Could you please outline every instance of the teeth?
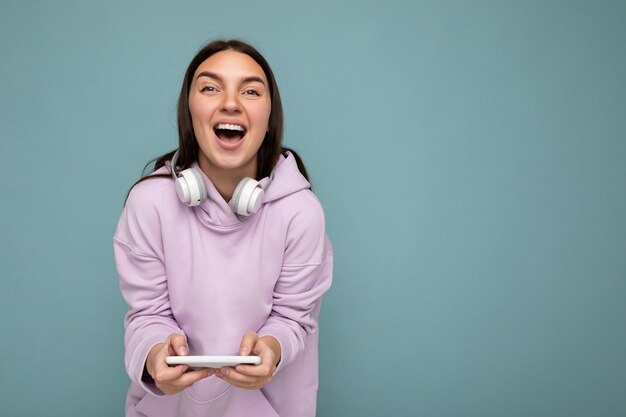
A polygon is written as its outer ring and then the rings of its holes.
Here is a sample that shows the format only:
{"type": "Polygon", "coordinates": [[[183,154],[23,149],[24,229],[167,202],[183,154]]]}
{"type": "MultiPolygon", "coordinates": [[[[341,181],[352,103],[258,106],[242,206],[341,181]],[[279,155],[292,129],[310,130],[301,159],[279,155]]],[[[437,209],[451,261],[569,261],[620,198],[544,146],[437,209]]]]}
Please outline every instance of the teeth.
{"type": "Polygon", "coordinates": [[[234,124],[229,124],[221,123],[223,124],[218,124],[215,128],[215,129],[234,130],[243,132],[245,130],[242,126],[234,124]]]}

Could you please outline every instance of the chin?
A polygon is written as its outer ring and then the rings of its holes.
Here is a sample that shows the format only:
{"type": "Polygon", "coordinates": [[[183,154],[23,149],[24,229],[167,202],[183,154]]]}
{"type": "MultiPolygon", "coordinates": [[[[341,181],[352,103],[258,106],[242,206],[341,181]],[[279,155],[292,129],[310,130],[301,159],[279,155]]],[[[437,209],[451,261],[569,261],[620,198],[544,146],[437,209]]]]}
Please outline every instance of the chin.
{"type": "Polygon", "coordinates": [[[216,160],[214,166],[220,169],[227,170],[237,171],[249,169],[254,167],[255,157],[250,160],[245,160],[242,158],[220,158],[216,160]]]}

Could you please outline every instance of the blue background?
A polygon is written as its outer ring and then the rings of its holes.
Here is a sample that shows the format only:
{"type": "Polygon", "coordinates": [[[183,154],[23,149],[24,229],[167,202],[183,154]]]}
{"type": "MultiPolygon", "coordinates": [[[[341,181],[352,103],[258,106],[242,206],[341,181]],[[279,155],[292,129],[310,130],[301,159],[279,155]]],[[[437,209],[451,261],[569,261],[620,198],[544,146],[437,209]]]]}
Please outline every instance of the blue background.
{"type": "Polygon", "coordinates": [[[123,367],[123,316],[126,307],[119,293],[111,240],[128,189],[150,159],[176,147],[175,107],[184,69],[203,42],[221,37],[239,37],[252,43],[267,57],[278,79],[286,115],[285,144],[301,152],[326,212],[328,232],[335,246],[335,278],[322,310],[319,416],[626,416],[626,3],[622,1],[424,1],[218,2],[76,1],[0,1],[0,187],[0,416],[122,415],[128,380],[123,367]]]}

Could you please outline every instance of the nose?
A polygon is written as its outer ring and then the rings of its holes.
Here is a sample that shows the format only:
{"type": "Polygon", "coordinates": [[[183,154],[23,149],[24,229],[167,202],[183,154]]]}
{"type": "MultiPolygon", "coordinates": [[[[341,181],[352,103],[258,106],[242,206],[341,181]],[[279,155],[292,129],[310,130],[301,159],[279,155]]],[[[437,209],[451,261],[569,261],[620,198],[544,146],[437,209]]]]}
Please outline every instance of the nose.
{"type": "Polygon", "coordinates": [[[222,111],[229,112],[241,112],[241,105],[239,99],[239,95],[237,91],[230,90],[232,91],[226,91],[223,95],[223,99],[221,105],[222,111]]]}

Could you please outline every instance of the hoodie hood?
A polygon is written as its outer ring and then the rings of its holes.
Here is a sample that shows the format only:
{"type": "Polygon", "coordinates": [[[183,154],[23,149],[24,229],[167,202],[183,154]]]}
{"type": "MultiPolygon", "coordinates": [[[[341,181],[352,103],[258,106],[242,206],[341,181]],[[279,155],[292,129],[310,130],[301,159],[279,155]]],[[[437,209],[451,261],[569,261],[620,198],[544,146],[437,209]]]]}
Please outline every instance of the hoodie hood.
{"type": "Polygon", "coordinates": [[[300,172],[297,166],[295,158],[289,151],[286,157],[281,154],[277,163],[274,169],[274,177],[272,182],[267,187],[267,182],[269,178],[262,179],[260,183],[265,192],[263,200],[263,204],[271,202],[285,197],[299,191],[306,189],[310,189],[310,184],[300,172]]]}
{"type": "Polygon", "coordinates": [[[305,189],[310,189],[310,184],[299,171],[297,165],[295,158],[291,153],[287,152],[285,156],[281,154],[277,163],[273,171],[274,174],[271,183],[269,177],[262,178],[259,182],[264,191],[261,207],[258,212],[247,217],[238,215],[233,212],[229,205],[219,193],[213,183],[200,168],[196,160],[191,166],[197,169],[201,174],[206,186],[208,198],[201,204],[193,208],[196,213],[203,222],[209,225],[227,227],[235,226],[244,222],[249,218],[254,216],[263,210],[265,205],[305,189]]]}

